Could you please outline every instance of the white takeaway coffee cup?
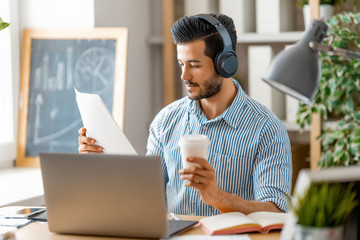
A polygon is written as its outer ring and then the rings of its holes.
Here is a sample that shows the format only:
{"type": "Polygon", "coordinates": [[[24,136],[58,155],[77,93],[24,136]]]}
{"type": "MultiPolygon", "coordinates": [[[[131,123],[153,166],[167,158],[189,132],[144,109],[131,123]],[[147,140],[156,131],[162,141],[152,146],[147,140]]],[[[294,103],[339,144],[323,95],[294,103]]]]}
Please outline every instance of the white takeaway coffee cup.
{"type": "Polygon", "coordinates": [[[191,163],[186,161],[186,158],[190,156],[194,156],[203,158],[207,160],[209,151],[210,142],[209,138],[205,135],[199,134],[189,134],[191,135],[186,135],[182,136],[179,142],[180,148],[181,148],[181,152],[182,164],[183,168],[188,168],[186,167],[194,166],[201,167],[199,164],[195,163],[191,163]]]}

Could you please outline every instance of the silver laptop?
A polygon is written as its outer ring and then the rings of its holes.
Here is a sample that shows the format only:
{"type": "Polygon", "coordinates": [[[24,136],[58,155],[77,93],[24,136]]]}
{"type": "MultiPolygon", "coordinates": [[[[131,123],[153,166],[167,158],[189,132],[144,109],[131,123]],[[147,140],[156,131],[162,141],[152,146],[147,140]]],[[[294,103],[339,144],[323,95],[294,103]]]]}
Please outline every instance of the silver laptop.
{"type": "Polygon", "coordinates": [[[158,238],[168,235],[168,222],[166,218],[166,204],[160,157],[93,154],[39,153],[44,187],[48,225],[51,232],[74,234],[112,236],[158,238]]]}

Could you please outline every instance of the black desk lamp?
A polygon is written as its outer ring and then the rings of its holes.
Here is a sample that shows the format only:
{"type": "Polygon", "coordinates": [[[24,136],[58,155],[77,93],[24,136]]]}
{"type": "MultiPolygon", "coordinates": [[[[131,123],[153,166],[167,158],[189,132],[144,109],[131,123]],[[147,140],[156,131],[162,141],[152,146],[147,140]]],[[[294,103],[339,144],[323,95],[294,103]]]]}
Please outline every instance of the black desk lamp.
{"type": "Polygon", "coordinates": [[[322,42],[326,35],[328,28],[327,24],[321,20],[313,20],[310,28],[305,33],[304,37],[296,43],[296,45],[290,49],[284,50],[277,55],[271,63],[270,66],[262,79],[274,88],[299,100],[307,104],[312,103],[318,87],[321,75],[321,68],[318,56],[318,51],[327,52],[334,55],[343,56],[360,59],[360,55],[359,54],[342,49],[322,44],[322,42]]]}

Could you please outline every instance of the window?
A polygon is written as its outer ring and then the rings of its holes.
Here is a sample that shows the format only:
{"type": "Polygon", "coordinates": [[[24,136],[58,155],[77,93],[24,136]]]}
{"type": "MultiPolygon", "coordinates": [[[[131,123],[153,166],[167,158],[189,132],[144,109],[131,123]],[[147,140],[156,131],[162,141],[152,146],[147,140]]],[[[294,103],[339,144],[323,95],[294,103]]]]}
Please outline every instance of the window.
{"type": "Polygon", "coordinates": [[[16,118],[14,106],[16,106],[15,100],[18,95],[14,95],[16,92],[19,80],[19,55],[18,57],[19,49],[19,34],[17,20],[15,20],[17,16],[17,1],[9,0],[0,0],[0,16],[4,21],[12,23],[9,28],[0,31],[0,114],[0,168],[12,166],[16,153],[16,141],[15,136],[16,118]]]}
{"type": "Polygon", "coordinates": [[[0,110],[1,114],[0,123],[0,144],[10,143],[14,141],[13,120],[13,103],[12,98],[13,92],[12,85],[11,60],[10,37],[10,33],[9,29],[4,29],[6,30],[1,31],[0,38],[0,82],[1,86],[0,91],[0,110]]]}

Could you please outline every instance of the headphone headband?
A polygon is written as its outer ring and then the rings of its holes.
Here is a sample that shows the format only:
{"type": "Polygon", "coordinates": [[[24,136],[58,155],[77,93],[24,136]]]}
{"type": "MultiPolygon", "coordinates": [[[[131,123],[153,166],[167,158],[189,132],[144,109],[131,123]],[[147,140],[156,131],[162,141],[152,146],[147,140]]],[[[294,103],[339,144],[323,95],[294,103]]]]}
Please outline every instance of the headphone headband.
{"type": "Polygon", "coordinates": [[[226,49],[231,48],[232,51],[232,45],[232,44],[230,36],[227,30],[223,24],[216,18],[208,14],[200,14],[195,16],[198,18],[206,21],[215,27],[220,34],[223,40],[224,45],[224,49],[226,49]]]}
{"type": "Polygon", "coordinates": [[[198,18],[204,20],[214,26],[219,33],[223,41],[224,47],[215,57],[214,61],[214,65],[217,73],[223,77],[228,78],[234,75],[237,69],[238,65],[238,61],[235,53],[232,47],[232,42],[229,33],[223,24],[216,18],[208,14],[200,14],[194,16],[198,18]]]}

